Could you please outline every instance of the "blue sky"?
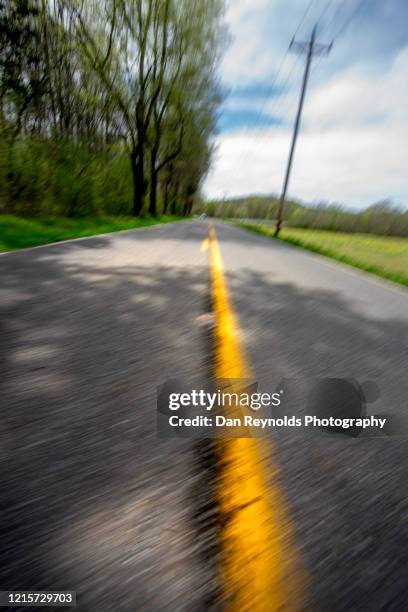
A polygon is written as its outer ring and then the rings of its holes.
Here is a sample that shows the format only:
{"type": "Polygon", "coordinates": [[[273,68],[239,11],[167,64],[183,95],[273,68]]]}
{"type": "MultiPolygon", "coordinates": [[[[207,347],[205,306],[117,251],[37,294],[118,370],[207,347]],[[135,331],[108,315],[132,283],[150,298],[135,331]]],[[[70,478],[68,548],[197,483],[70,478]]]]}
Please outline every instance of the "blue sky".
{"type": "Polygon", "coordinates": [[[280,192],[285,168],[304,65],[304,57],[286,51],[296,30],[296,40],[306,41],[317,22],[318,40],[323,43],[335,42],[328,58],[316,58],[313,63],[289,191],[290,195],[310,202],[335,201],[357,209],[384,198],[391,198],[397,203],[408,205],[407,153],[408,149],[408,0],[229,0],[225,18],[232,36],[220,69],[220,76],[226,95],[219,117],[219,133],[215,139],[216,151],[212,168],[204,185],[204,192],[209,197],[228,197],[253,193],[280,192]]]}

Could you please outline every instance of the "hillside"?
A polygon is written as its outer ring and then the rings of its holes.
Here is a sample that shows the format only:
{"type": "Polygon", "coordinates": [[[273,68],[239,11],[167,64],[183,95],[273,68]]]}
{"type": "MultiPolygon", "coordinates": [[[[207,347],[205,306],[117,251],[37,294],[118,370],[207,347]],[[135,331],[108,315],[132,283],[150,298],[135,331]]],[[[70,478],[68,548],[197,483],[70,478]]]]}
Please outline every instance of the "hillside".
{"type": "MultiPolygon", "coordinates": [[[[408,211],[398,206],[393,205],[391,201],[385,200],[371,205],[360,211],[352,211],[339,204],[322,204],[308,205],[291,199],[285,202],[285,225],[293,227],[319,229],[333,231],[368,233],[408,237],[408,211]]],[[[197,206],[196,212],[225,219],[243,219],[275,220],[279,198],[275,195],[269,196],[249,196],[224,200],[213,200],[204,202],[197,206]]]]}

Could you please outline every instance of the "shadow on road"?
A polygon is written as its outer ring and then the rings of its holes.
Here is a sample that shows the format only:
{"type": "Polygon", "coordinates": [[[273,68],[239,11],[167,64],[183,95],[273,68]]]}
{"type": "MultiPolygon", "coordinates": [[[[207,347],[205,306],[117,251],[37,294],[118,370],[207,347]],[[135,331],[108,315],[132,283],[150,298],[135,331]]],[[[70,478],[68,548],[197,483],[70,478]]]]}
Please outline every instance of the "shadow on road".
{"type": "Polygon", "coordinates": [[[197,452],[192,440],[157,440],[155,428],[156,387],[168,378],[177,377],[189,380],[207,375],[209,366],[197,320],[208,300],[208,269],[203,266],[165,265],[158,266],[109,264],[109,259],[117,252],[107,249],[104,259],[86,259],[87,248],[103,249],[108,237],[13,254],[1,259],[1,364],[0,383],[1,407],[1,584],[3,589],[77,589],[80,610],[179,610],[204,609],[205,602],[213,600],[216,583],[215,558],[203,566],[201,554],[208,556],[208,539],[214,536],[212,525],[204,538],[197,538],[193,516],[208,490],[200,490],[203,476],[199,471],[197,452]],[[81,264],[70,257],[81,255],[81,264]]]}
{"type": "Polygon", "coordinates": [[[407,319],[368,316],[358,310],[338,292],[322,288],[310,290],[275,280],[273,270],[262,273],[244,265],[240,271],[228,273],[228,280],[245,339],[261,390],[274,390],[281,379],[290,379],[307,388],[311,382],[324,377],[354,378],[361,383],[368,380],[375,381],[380,389],[380,397],[367,407],[369,414],[398,415],[404,427],[393,437],[362,437],[353,439],[327,434],[309,436],[285,430],[273,437],[283,486],[288,496],[299,543],[311,577],[310,587],[314,608],[324,610],[401,610],[408,596],[408,587],[404,571],[408,564],[408,476],[406,399],[408,395],[408,380],[405,374],[408,331],[407,319]]]}
{"type": "MultiPolygon", "coordinates": [[[[217,588],[215,558],[210,563],[209,546],[204,537],[197,539],[192,515],[208,495],[197,465],[197,446],[188,440],[158,440],[155,431],[155,401],[157,385],[172,377],[191,380],[208,372],[208,350],[196,320],[208,306],[208,268],[204,262],[193,266],[206,226],[186,223],[182,231],[174,225],[126,233],[126,243],[148,244],[152,236],[163,242],[161,263],[151,264],[142,247],[122,263],[118,255],[119,235],[115,235],[12,254],[0,259],[2,307],[0,379],[1,407],[1,588],[77,589],[81,610],[206,610],[217,588]],[[186,245],[185,261],[165,245],[168,238],[176,239],[181,233],[186,245]]],[[[406,441],[393,440],[325,440],[309,442],[284,438],[277,439],[282,480],[293,510],[299,542],[310,570],[314,603],[321,609],[400,610],[407,592],[402,573],[408,562],[406,441]]],[[[407,324],[396,318],[376,319],[357,312],[336,291],[304,289],[242,266],[241,272],[228,274],[232,296],[260,385],[283,376],[351,376],[379,381],[383,410],[405,405],[408,388],[403,372],[407,324]]],[[[252,234],[231,231],[231,240],[254,242],[252,234]]]]}

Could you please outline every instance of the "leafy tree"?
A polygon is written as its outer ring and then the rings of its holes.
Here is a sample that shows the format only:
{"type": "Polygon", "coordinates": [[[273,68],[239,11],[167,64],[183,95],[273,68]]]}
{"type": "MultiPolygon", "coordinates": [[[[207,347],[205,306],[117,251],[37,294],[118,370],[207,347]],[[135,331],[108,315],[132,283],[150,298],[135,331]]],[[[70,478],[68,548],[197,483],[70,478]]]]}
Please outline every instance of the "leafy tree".
{"type": "Polygon", "coordinates": [[[105,207],[114,208],[113,199],[106,203],[102,189],[107,173],[125,199],[118,198],[117,212],[138,215],[146,213],[146,197],[149,193],[148,213],[155,216],[160,210],[188,211],[208,167],[211,154],[210,140],[215,128],[215,113],[221,97],[214,72],[223,42],[222,0],[85,0],[0,0],[0,138],[7,154],[0,170],[2,181],[0,189],[9,206],[18,212],[35,212],[46,209],[70,215],[85,214],[105,207]],[[112,157],[121,176],[111,175],[112,157]],[[129,189],[124,187],[130,180],[132,185],[132,200],[128,199],[129,189]],[[129,161],[128,171],[122,165],[125,155],[129,161]],[[60,205],[56,202],[60,191],[60,205]]]}

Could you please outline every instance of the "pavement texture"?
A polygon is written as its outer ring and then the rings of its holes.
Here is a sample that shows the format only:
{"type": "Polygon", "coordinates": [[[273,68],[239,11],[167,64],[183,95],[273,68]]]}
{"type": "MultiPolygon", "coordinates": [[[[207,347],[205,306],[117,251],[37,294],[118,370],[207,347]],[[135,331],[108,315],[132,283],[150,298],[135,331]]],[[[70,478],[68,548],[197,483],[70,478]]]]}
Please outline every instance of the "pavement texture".
{"type": "Polygon", "coordinates": [[[374,402],[367,404],[367,414],[395,415],[402,426],[399,435],[376,437],[366,435],[353,439],[337,434],[312,435],[295,434],[286,429],[274,437],[271,451],[280,468],[282,486],[287,495],[299,547],[310,577],[311,606],[318,610],[400,611],[408,606],[408,431],[405,420],[408,392],[408,293],[403,289],[327,259],[233,226],[217,223],[216,227],[232,299],[260,390],[273,391],[283,378],[303,390],[313,381],[325,377],[353,378],[359,382],[375,381],[378,392],[374,402]]]}
{"type": "MultiPolygon", "coordinates": [[[[213,609],[220,589],[217,570],[217,526],[210,520],[213,479],[207,444],[188,439],[158,439],[156,432],[156,389],[172,377],[187,381],[210,379],[211,354],[208,329],[202,322],[209,310],[208,254],[199,250],[209,228],[205,222],[194,221],[90,238],[0,256],[0,399],[1,520],[0,589],[77,590],[78,611],[189,611],[213,609]]],[[[407,362],[408,298],[403,289],[306,252],[227,224],[215,223],[231,296],[259,387],[268,391],[283,379],[294,380],[301,387],[320,377],[343,377],[376,382],[379,397],[368,405],[368,412],[404,416],[408,394],[407,362]]],[[[399,611],[408,608],[408,435],[350,438],[336,435],[306,437],[285,432],[270,437],[271,464],[279,463],[281,480],[296,532],[297,545],[310,578],[310,606],[323,611],[399,611]]]]}
{"type": "Polygon", "coordinates": [[[1,517],[0,580],[1,590],[77,590],[78,611],[209,610],[218,587],[214,553],[210,554],[214,536],[200,518],[211,494],[202,465],[204,449],[192,440],[158,440],[156,433],[156,388],[173,376],[186,381],[208,373],[208,346],[198,319],[208,307],[208,267],[206,254],[199,251],[207,232],[207,224],[182,223],[75,241],[0,256],[1,300],[1,433],[1,517]]]}

